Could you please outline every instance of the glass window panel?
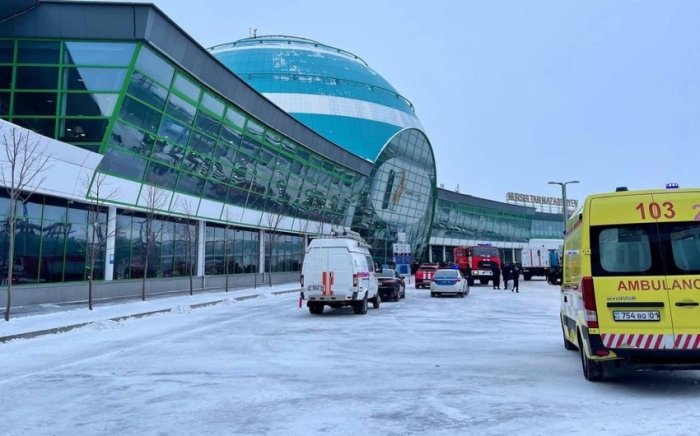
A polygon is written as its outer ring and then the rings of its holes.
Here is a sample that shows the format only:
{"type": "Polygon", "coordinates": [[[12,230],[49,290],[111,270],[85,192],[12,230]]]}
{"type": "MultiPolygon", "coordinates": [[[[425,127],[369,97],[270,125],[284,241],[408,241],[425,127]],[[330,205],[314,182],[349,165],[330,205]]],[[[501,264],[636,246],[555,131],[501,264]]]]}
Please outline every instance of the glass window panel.
{"type": "Polygon", "coordinates": [[[143,157],[132,154],[114,147],[108,147],[98,168],[101,172],[114,175],[132,180],[141,181],[147,162],[143,157]]]}
{"type": "Polygon", "coordinates": [[[167,87],[170,86],[174,72],[174,68],[158,56],[145,46],[141,46],[137,61],[135,66],[137,70],[144,73],[167,87]]]}
{"type": "Polygon", "coordinates": [[[166,108],[167,113],[177,119],[184,122],[189,125],[191,125],[195,115],[196,108],[185,100],[179,97],[174,94],[170,94],[166,108]]]}
{"type": "Polygon", "coordinates": [[[40,115],[55,116],[56,112],[56,93],[51,93],[41,92],[37,93],[21,92],[15,92],[14,106],[13,111],[14,115],[40,115]]]}
{"type": "Polygon", "coordinates": [[[12,66],[0,66],[0,89],[12,89],[12,66]]]}
{"type": "Polygon", "coordinates": [[[243,140],[241,144],[241,150],[253,158],[255,158],[259,155],[262,145],[254,139],[244,136],[243,140]]]}
{"type": "Polygon", "coordinates": [[[167,96],[168,90],[150,78],[138,72],[134,72],[128,87],[128,93],[149,104],[160,110],[163,110],[167,96]]]}
{"type": "Polygon", "coordinates": [[[124,82],[126,75],[126,69],[92,68],[81,67],[83,68],[63,68],[63,90],[112,91],[120,91],[124,82]]]}
{"type": "Polygon", "coordinates": [[[194,102],[198,102],[201,89],[196,84],[180,74],[177,74],[173,87],[180,92],[190,99],[194,102]]]}
{"type": "Polygon", "coordinates": [[[152,159],[156,160],[174,167],[179,167],[186,153],[185,149],[162,140],[157,140],[153,150],[152,159]]]}
{"type": "Polygon", "coordinates": [[[14,56],[14,41],[8,40],[0,41],[0,63],[12,63],[14,56]]]}
{"type": "Polygon", "coordinates": [[[144,156],[148,156],[151,152],[155,140],[155,136],[141,131],[133,127],[120,122],[116,122],[112,130],[111,139],[111,143],[118,145],[135,153],[144,156]]]}
{"type": "Polygon", "coordinates": [[[283,149],[288,152],[291,153],[295,153],[297,148],[296,144],[292,141],[288,139],[283,139],[281,144],[283,149]]]}
{"type": "Polygon", "coordinates": [[[154,185],[171,189],[176,185],[178,174],[177,170],[168,166],[152,162],[151,163],[146,174],[146,182],[154,185]]]}
{"type": "Polygon", "coordinates": [[[85,142],[102,142],[106,128],[108,123],[108,119],[66,119],[61,121],[61,128],[59,134],[59,139],[63,141],[74,143],[85,142]]]}
{"type": "Polygon", "coordinates": [[[9,115],[10,101],[10,92],[0,92],[0,115],[4,116],[9,115]]]}
{"type": "Polygon", "coordinates": [[[185,173],[181,173],[178,181],[176,190],[185,193],[198,196],[200,195],[204,187],[206,180],[200,177],[185,173]]]}
{"type": "Polygon", "coordinates": [[[58,81],[58,67],[17,67],[16,88],[19,89],[57,89],[58,81]]]}
{"type": "Polygon", "coordinates": [[[34,131],[45,136],[54,138],[55,124],[56,120],[52,118],[50,119],[24,118],[17,118],[13,118],[13,123],[34,131]]]}
{"type": "Polygon", "coordinates": [[[135,46],[133,43],[113,43],[91,42],[65,42],[65,50],[64,63],[68,64],[126,66],[130,65],[135,46]]]}
{"type": "Polygon", "coordinates": [[[196,123],[196,127],[201,130],[215,137],[218,136],[221,122],[217,120],[205,112],[201,110],[197,114],[196,123]]]}
{"type": "Polygon", "coordinates": [[[225,106],[223,102],[208,92],[205,92],[202,98],[201,107],[204,107],[214,115],[218,116],[218,118],[221,118],[224,112],[225,106]]]}
{"type": "Polygon", "coordinates": [[[154,110],[147,106],[128,97],[125,97],[120,114],[120,118],[137,126],[147,131],[155,133],[157,131],[161,118],[161,113],[154,110]]]}
{"type": "Polygon", "coordinates": [[[232,145],[237,147],[240,143],[241,139],[243,135],[236,130],[224,124],[221,129],[220,134],[220,139],[228,144],[232,145]]]}
{"type": "Polygon", "coordinates": [[[64,103],[61,108],[60,115],[75,116],[112,116],[119,94],[99,94],[77,93],[64,94],[64,103]]]}
{"type": "Polygon", "coordinates": [[[276,145],[280,145],[282,140],[282,139],[281,135],[271,129],[268,129],[265,133],[265,140],[270,143],[276,145]]]}
{"type": "MultiPolygon", "coordinates": [[[[69,207],[67,210],[67,221],[77,223],[88,223],[88,210],[80,208],[74,207],[69,207]]],[[[45,218],[47,213],[44,213],[45,218]]]]}
{"type": "Polygon", "coordinates": [[[182,169],[202,176],[206,176],[211,165],[211,160],[194,151],[190,151],[187,155],[182,165],[182,169]]]}
{"type": "Polygon", "coordinates": [[[187,144],[190,133],[190,129],[183,125],[168,117],[164,117],[158,133],[158,136],[162,137],[171,142],[184,147],[187,144]]]}
{"type": "Polygon", "coordinates": [[[246,128],[246,133],[261,140],[263,136],[265,129],[261,124],[249,118],[246,128]]]}
{"type": "Polygon", "coordinates": [[[236,148],[227,146],[228,145],[224,143],[219,143],[219,144],[213,155],[214,160],[220,162],[225,165],[229,166],[233,166],[236,160],[236,148]]]}
{"type": "Polygon", "coordinates": [[[18,50],[17,63],[59,64],[60,46],[60,42],[56,41],[18,41],[18,50]]]}
{"type": "Polygon", "coordinates": [[[242,131],[246,120],[246,118],[241,112],[236,109],[232,107],[228,107],[226,114],[226,119],[232,126],[236,127],[242,131]]]}
{"type": "Polygon", "coordinates": [[[211,172],[208,177],[220,183],[228,183],[230,175],[232,171],[231,167],[223,165],[222,163],[217,161],[213,161],[211,172]]]}
{"type": "Polygon", "coordinates": [[[189,146],[192,149],[206,156],[211,156],[216,146],[216,142],[212,139],[207,136],[197,132],[194,132],[190,141],[189,146]]]}
{"type": "Polygon", "coordinates": [[[208,180],[205,185],[204,190],[202,195],[205,197],[215,201],[219,201],[223,202],[226,200],[227,188],[224,184],[214,181],[208,180]]]}

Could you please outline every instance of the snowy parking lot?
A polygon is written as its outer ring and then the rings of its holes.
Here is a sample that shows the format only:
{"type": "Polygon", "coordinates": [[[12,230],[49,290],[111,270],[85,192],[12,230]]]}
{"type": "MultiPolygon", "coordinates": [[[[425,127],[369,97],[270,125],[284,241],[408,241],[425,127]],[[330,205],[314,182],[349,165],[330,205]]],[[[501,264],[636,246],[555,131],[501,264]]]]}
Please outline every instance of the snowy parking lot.
{"type": "MultiPolygon", "coordinates": [[[[600,433],[625,435],[696,434],[700,415],[700,371],[616,372],[604,383],[590,383],[583,378],[578,353],[564,350],[558,318],[559,289],[536,280],[520,283],[520,294],[475,285],[466,298],[430,298],[430,292],[408,286],[406,300],[382,303],[379,309],[355,316],[350,308],[325,310],[319,317],[297,307],[297,293],[274,295],[266,291],[256,298],[237,301],[231,298],[220,304],[194,309],[176,302],[172,312],[117,322],[107,320],[65,333],[11,341],[0,345],[3,375],[0,379],[0,430],[3,435],[222,434],[239,435],[270,434],[293,435],[330,434],[407,435],[600,433]]],[[[121,305],[123,312],[136,311],[140,301],[121,305]]]]}

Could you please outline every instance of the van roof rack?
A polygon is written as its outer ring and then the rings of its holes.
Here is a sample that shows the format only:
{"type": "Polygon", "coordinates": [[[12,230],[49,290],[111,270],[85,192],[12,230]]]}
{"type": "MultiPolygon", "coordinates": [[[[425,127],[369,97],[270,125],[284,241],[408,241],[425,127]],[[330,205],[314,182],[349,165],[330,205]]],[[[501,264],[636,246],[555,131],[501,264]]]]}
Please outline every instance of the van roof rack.
{"type": "Polygon", "coordinates": [[[366,242],[361,236],[358,232],[353,231],[347,228],[340,228],[342,229],[332,228],[329,234],[320,234],[312,235],[310,239],[318,239],[322,238],[329,239],[350,239],[356,241],[358,245],[366,248],[371,248],[371,245],[366,242]]]}

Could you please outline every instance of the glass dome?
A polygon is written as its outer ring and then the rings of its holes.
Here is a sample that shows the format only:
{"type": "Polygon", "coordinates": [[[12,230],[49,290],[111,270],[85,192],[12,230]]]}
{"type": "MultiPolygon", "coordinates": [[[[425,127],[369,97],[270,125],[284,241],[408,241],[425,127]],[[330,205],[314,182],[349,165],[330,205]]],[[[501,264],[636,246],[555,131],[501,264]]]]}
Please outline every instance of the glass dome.
{"type": "Polygon", "coordinates": [[[287,36],[259,36],[216,46],[209,49],[213,55],[255,89],[301,122],[329,140],[357,155],[374,162],[387,141],[404,128],[423,129],[410,101],[403,97],[381,76],[368,66],[366,62],[354,54],[307,39],[287,36]]]}

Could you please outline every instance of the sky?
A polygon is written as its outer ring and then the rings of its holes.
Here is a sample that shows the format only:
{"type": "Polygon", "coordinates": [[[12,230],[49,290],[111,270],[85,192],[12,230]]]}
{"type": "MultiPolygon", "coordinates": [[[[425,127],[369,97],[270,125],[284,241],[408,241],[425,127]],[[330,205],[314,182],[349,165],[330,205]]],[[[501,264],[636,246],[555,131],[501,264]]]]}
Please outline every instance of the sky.
{"type": "Polygon", "coordinates": [[[474,285],[466,298],[431,298],[429,291],[407,286],[407,297],[399,302],[385,302],[365,315],[354,315],[350,308],[326,310],[319,317],[297,307],[297,293],[273,294],[269,291],[294,289],[298,284],[229,293],[198,294],[109,305],[98,302],[92,312],[86,308],[35,315],[25,314],[0,323],[0,335],[92,320],[93,324],[68,332],[0,343],[2,436],[51,435],[189,435],[193,434],[278,435],[549,435],[554,434],[695,435],[700,414],[700,371],[609,371],[604,382],[595,383],[584,380],[578,353],[564,349],[558,317],[560,292],[542,280],[520,281],[520,293],[474,285]],[[117,321],[108,318],[170,307],[169,313],[117,321]],[[208,300],[225,300],[220,304],[192,309],[190,305],[208,300]],[[233,296],[261,293],[260,297],[238,301],[233,296]]]}
{"type": "Polygon", "coordinates": [[[697,165],[700,157],[700,34],[697,30],[700,2],[689,0],[494,1],[450,0],[419,1],[361,0],[350,2],[329,2],[325,0],[281,0],[255,1],[201,0],[195,4],[185,0],[154,0],[155,4],[205,48],[247,37],[253,27],[259,35],[279,34],[305,37],[358,54],[413,104],[435,151],[438,185],[472,195],[504,202],[507,191],[559,197],[562,189],[547,182],[577,180],[581,183],[567,187],[568,198],[581,201],[589,194],[612,191],[620,185],[633,189],[662,188],[671,181],[683,187],[699,187],[697,165]]]}

